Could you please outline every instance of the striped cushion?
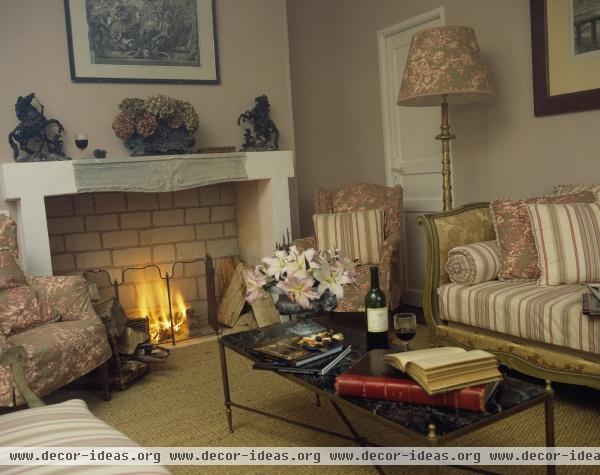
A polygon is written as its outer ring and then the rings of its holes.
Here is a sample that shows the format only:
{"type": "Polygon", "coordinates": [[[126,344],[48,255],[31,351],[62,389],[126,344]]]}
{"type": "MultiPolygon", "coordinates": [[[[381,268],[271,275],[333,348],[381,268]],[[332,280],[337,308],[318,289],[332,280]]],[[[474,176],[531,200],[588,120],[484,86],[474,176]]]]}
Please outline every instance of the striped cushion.
{"type": "Polygon", "coordinates": [[[343,213],[313,215],[313,220],[319,250],[328,250],[339,249],[347,256],[354,260],[358,259],[363,264],[371,264],[378,265],[380,261],[380,251],[383,241],[383,230],[384,218],[382,209],[372,209],[372,210],[343,213]]]}
{"type": "Polygon", "coordinates": [[[446,284],[438,288],[440,314],[442,319],[486,329],[531,340],[593,353],[600,354],[600,318],[582,315],[581,294],[587,292],[585,285],[565,285],[550,287],[540,287],[533,281],[491,281],[468,287],[457,284],[446,284]]]}
{"type": "Polygon", "coordinates": [[[593,192],[596,198],[596,201],[600,201],[600,184],[574,184],[566,185],[557,185],[554,189],[554,194],[558,195],[563,194],[569,194],[582,192],[587,191],[593,192]]]}
{"type": "Polygon", "coordinates": [[[449,251],[446,266],[447,271],[451,282],[466,285],[473,285],[477,283],[488,281],[496,279],[500,270],[500,264],[498,248],[496,241],[486,241],[462,246],[455,247],[449,251]]]}
{"type": "Polygon", "coordinates": [[[538,251],[538,259],[540,271],[540,277],[538,281],[539,285],[554,285],[576,283],[600,282],[600,206],[596,204],[535,204],[528,206],[535,240],[538,251]]]}
{"type": "MultiPolygon", "coordinates": [[[[58,404],[19,411],[0,416],[0,447],[116,447],[137,447],[138,445],[125,435],[105,423],[90,413],[85,402],[77,398],[58,404]]],[[[169,474],[165,468],[158,466],[120,466],[99,465],[95,466],[85,466],[85,473],[110,474],[169,474]]],[[[64,466],[54,465],[52,466],[23,466],[3,467],[2,473],[24,473],[47,474],[82,473],[81,467],[70,467],[71,471],[64,466]]]]}

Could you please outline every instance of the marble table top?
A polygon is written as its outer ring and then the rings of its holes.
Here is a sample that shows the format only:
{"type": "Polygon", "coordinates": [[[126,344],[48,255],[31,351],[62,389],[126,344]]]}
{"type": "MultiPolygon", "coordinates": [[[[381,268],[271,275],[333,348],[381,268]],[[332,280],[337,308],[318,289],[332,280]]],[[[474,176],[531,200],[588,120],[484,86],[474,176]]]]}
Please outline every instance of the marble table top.
{"type": "MultiPolygon", "coordinates": [[[[542,403],[547,392],[544,386],[536,384],[514,377],[506,376],[497,389],[485,412],[481,413],[463,410],[359,398],[336,396],[334,386],[336,377],[361,358],[366,352],[366,335],[362,331],[339,326],[327,319],[319,318],[320,323],[344,334],[346,343],[352,345],[352,351],[345,359],[324,376],[302,375],[285,373],[285,377],[300,384],[320,390],[331,399],[343,400],[361,409],[395,424],[416,436],[427,437],[430,424],[435,424],[436,436],[451,438],[454,433],[463,433],[471,428],[476,429],[503,417],[503,412],[508,415],[537,403],[542,403]]],[[[284,323],[222,337],[224,345],[253,360],[257,359],[245,350],[285,334],[291,323],[284,323]]]]}

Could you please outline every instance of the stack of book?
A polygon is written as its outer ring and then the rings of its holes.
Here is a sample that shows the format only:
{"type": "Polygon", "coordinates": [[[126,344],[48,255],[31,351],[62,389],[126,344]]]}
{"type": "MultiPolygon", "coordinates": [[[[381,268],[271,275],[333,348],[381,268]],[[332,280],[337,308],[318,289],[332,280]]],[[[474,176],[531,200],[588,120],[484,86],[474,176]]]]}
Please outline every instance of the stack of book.
{"type": "Polygon", "coordinates": [[[583,314],[590,316],[600,316],[600,284],[587,284],[588,289],[588,293],[582,295],[582,300],[583,314]]]}
{"type": "Polygon", "coordinates": [[[302,374],[323,375],[327,373],[348,355],[351,350],[351,346],[342,343],[340,339],[318,337],[318,343],[309,339],[296,336],[287,336],[250,349],[250,351],[260,359],[253,365],[254,369],[302,374]]]}
{"type": "Polygon", "coordinates": [[[453,408],[484,412],[489,401],[502,377],[496,358],[491,354],[480,350],[468,351],[453,346],[398,353],[388,350],[372,350],[350,368],[336,378],[336,393],[340,395],[453,408]]]}

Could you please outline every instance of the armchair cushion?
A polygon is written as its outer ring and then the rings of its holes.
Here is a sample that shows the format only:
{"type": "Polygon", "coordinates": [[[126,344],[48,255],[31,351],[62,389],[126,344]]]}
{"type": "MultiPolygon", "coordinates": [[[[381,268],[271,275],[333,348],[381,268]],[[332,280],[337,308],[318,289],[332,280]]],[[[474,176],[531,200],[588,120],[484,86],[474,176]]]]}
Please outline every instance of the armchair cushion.
{"type": "Polygon", "coordinates": [[[0,333],[7,336],[18,333],[41,323],[40,308],[38,299],[35,290],[30,287],[24,274],[20,268],[12,251],[8,248],[0,248],[0,333]]]}
{"type": "Polygon", "coordinates": [[[380,252],[383,241],[383,211],[378,209],[354,212],[330,214],[317,214],[313,216],[318,248],[322,250],[340,249],[346,256],[353,260],[358,260],[363,264],[370,264],[379,265],[381,257],[380,252]]]}
{"type": "Polygon", "coordinates": [[[53,277],[34,277],[30,278],[30,283],[37,291],[40,297],[42,308],[42,313],[45,317],[47,321],[57,320],[66,321],[85,320],[98,318],[93,308],[89,293],[89,284],[83,277],[77,276],[55,276],[53,277]]]}
{"type": "Polygon", "coordinates": [[[312,248],[317,248],[317,245],[316,236],[309,236],[307,237],[295,239],[292,242],[292,244],[302,251],[305,250],[312,248]]]}
{"type": "Polygon", "coordinates": [[[378,185],[361,183],[357,184],[345,185],[332,193],[332,212],[337,213],[341,213],[355,211],[361,211],[380,208],[384,211],[385,217],[385,239],[402,229],[402,190],[401,186],[389,187],[378,185]]]}
{"type": "Polygon", "coordinates": [[[5,247],[0,249],[0,289],[4,289],[28,283],[25,275],[21,269],[12,251],[9,248],[5,247]]]}
{"type": "Polygon", "coordinates": [[[14,220],[5,215],[0,214],[0,247],[5,247],[11,250],[11,251],[17,258],[18,254],[17,233],[16,224],[14,220]]]}

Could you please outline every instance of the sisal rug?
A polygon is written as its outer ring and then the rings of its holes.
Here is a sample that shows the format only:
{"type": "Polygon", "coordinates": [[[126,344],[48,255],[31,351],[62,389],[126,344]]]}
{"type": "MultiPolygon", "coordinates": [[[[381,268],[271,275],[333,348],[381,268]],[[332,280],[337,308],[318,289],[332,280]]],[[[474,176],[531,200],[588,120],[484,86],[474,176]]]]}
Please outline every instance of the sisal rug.
{"type": "MultiPolygon", "coordinates": [[[[56,402],[76,397],[86,400],[94,414],[144,446],[348,446],[351,442],[268,419],[233,408],[234,433],[228,435],[224,410],[217,343],[211,342],[175,349],[165,366],[156,365],[146,377],[126,391],[113,393],[112,401],[106,403],[101,400],[99,392],[63,389],[53,394],[46,402],[56,402]]],[[[311,424],[346,433],[345,428],[331,406],[323,399],[321,408],[316,406],[314,394],[270,372],[252,370],[249,360],[227,351],[232,397],[234,401],[285,415],[311,424]]],[[[600,446],[600,400],[598,391],[569,386],[558,386],[555,407],[555,421],[556,441],[559,446],[600,446]]],[[[543,406],[538,406],[456,440],[454,446],[541,446],[545,444],[543,406]]],[[[190,467],[170,467],[174,474],[281,474],[376,474],[372,468],[335,466],[306,467],[190,467]]],[[[412,446],[413,442],[348,411],[349,415],[359,432],[375,443],[386,446],[412,446]]],[[[514,467],[489,467],[493,472],[506,474],[544,474],[544,467],[514,467]]],[[[600,474],[600,467],[558,467],[558,474],[600,474]]],[[[386,467],[386,473],[422,474],[435,472],[427,467],[386,467]]],[[[437,473],[462,474],[462,469],[442,468],[437,473]]]]}

